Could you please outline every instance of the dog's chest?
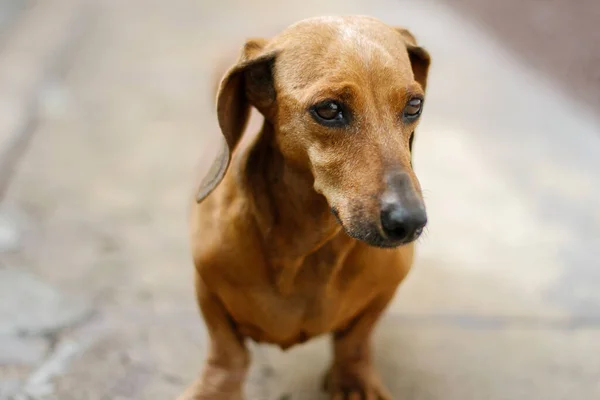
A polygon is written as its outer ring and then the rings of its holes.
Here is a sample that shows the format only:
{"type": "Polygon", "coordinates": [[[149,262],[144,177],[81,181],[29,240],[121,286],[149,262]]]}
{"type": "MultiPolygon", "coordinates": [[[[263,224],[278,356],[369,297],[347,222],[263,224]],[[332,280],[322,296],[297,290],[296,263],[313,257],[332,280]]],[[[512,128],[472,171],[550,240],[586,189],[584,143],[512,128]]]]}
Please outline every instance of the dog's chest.
{"type": "Polygon", "coordinates": [[[231,314],[237,322],[240,333],[257,341],[277,344],[284,348],[303,342],[313,337],[343,328],[347,324],[367,305],[374,290],[368,290],[369,295],[365,296],[364,286],[359,282],[360,276],[334,271],[336,266],[331,264],[332,258],[311,257],[305,261],[294,278],[293,285],[289,293],[283,293],[276,282],[268,286],[259,286],[245,289],[242,293],[238,292],[237,307],[231,314]]]}
{"type": "Polygon", "coordinates": [[[310,293],[303,291],[284,296],[275,291],[251,291],[246,293],[247,305],[252,308],[251,313],[244,316],[234,317],[237,321],[240,333],[251,338],[256,341],[273,343],[285,348],[295,344],[300,343],[318,335],[335,330],[340,325],[344,318],[343,310],[340,309],[340,296],[323,287],[313,287],[310,293]],[[246,317],[251,315],[251,319],[246,317]]]}

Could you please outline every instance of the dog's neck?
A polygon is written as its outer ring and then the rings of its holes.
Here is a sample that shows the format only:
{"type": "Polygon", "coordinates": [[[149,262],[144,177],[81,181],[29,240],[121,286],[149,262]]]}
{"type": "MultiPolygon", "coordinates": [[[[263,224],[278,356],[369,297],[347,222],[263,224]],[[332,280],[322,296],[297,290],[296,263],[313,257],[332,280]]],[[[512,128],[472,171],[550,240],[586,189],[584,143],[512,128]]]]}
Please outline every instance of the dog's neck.
{"type": "Polygon", "coordinates": [[[276,142],[274,130],[271,124],[265,122],[256,140],[249,148],[243,173],[247,184],[245,189],[250,192],[248,197],[252,199],[253,212],[271,255],[277,257],[302,257],[311,253],[341,230],[335,218],[331,213],[326,199],[313,189],[314,179],[309,169],[295,166],[285,160],[276,142]]]}
{"type": "Polygon", "coordinates": [[[275,268],[280,269],[279,278],[282,286],[290,290],[294,277],[306,258],[334,239],[339,242],[342,235],[345,243],[353,241],[341,231],[341,227],[333,215],[325,198],[313,189],[314,179],[309,168],[303,168],[292,165],[283,156],[276,142],[274,128],[266,121],[255,141],[248,149],[242,171],[248,196],[252,201],[252,210],[263,240],[263,244],[270,262],[275,268]]]}

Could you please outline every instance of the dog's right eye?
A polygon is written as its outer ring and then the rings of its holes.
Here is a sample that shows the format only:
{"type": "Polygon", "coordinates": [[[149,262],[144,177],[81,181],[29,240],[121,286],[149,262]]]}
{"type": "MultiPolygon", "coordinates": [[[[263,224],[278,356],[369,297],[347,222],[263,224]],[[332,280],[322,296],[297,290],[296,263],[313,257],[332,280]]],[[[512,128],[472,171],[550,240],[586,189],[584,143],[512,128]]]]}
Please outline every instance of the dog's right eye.
{"type": "Polygon", "coordinates": [[[317,105],[315,108],[315,111],[319,117],[325,120],[333,120],[341,116],[341,107],[337,103],[333,102],[328,102],[317,105]]]}
{"type": "Polygon", "coordinates": [[[343,106],[339,102],[329,100],[317,104],[312,107],[310,111],[314,119],[319,123],[326,126],[339,127],[347,125],[348,119],[343,106]]]}

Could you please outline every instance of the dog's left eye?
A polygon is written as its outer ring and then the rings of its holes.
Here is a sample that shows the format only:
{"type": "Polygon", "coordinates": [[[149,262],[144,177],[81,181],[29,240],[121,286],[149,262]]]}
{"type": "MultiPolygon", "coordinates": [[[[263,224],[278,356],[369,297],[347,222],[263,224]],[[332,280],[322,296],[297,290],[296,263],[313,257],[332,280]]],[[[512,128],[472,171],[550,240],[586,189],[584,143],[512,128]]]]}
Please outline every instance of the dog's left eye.
{"type": "Polygon", "coordinates": [[[405,108],[403,112],[404,117],[408,119],[415,119],[421,114],[423,101],[419,98],[412,98],[408,103],[405,108]]]}
{"type": "Polygon", "coordinates": [[[314,119],[318,122],[324,125],[329,126],[333,126],[337,127],[346,125],[348,122],[346,113],[344,111],[344,107],[339,103],[335,101],[328,100],[317,104],[312,107],[310,111],[314,119]]]}

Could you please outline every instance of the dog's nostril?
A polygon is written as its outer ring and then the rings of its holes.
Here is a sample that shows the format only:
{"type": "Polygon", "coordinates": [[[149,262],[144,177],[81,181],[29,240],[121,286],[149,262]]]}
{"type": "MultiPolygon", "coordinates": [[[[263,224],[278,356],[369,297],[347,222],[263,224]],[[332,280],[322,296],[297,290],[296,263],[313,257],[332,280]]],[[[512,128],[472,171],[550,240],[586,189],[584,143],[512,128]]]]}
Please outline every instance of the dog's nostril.
{"type": "Polygon", "coordinates": [[[389,239],[399,241],[411,241],[416,239],[422,232],[427,222],[426,212],[421,206],[414,209],[408,209],[397,204],[383,208],[381,215],[381,223],[384,232],[389,239]]]}
{"type": "Polygon", "coordinates": [[[381,216],[382,227],[386,235],[391,238],[395,239],[399,239],[404,238],[407,234],[407,228],[405,225],[404,221],[406,218],[405,214],[404,209],[400,208],[391,209],[382,211],[382,218],[381,216]]]}

